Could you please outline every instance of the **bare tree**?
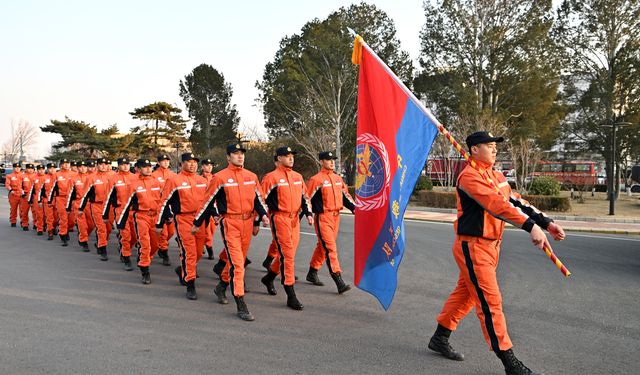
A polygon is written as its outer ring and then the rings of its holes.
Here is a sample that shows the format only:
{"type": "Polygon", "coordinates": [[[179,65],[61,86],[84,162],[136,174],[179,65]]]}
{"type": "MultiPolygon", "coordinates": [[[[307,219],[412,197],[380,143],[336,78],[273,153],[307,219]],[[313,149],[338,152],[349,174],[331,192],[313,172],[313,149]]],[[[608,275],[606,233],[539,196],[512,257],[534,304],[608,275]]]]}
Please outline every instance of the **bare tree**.
{"type": "Polygon", "coordinates": [[[39,135],[39,131],[37,127],[35,127],[25,120],[21,120],[18,122],[11,120],[11,125],[10,137],[2,146],[2,153],[6,161],[10,163],[23,160],[25,155],[36,142],[39,135]]]}

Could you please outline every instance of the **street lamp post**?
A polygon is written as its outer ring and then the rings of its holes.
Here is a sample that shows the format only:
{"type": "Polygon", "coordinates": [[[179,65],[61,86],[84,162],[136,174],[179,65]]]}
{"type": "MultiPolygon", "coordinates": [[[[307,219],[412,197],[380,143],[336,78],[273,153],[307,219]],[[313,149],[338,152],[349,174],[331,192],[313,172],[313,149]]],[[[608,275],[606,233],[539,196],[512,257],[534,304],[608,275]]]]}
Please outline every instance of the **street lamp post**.
{"type": "Polygon", "coordinates": [[[616,194],[615,187],[619,182],[618,174],[619,172],[618,168],[616,168],[616,128],[619,126],[624,126],[632,124],[628,122],[613,122],[613,120],[611,124],[602,124],[602,126],[607,127],[612,127],[612,144],[611,167],[611,174],[608,183],[609,207],[609,215],[615,215],[615,208],[616,194]]]}

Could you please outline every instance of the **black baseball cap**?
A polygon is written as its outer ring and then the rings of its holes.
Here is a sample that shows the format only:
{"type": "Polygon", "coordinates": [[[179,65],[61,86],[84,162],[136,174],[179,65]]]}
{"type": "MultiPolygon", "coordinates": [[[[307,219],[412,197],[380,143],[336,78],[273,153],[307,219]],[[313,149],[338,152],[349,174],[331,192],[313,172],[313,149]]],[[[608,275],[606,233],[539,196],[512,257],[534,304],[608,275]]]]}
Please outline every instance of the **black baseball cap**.
{"type": "Polygon", "coordinates": [[[170,157],[166,154],[160,154],[159,156],[158,154],[157,161],[159,162],[163,160],[170,160],[170,157]]]}
{"type": "Polygon", "coordinates": [[[239,151],[246,153],[246,149],[240,144],[239,143],[235,143],[235,144],[228,145],[226,148],[226,152],[228,156],[229,155],[232,153],[239,151]]]}
{"type": "Polygon", "coordinates": [[[73,166],[77,167],[78,165],[79,164],[75,161],[72,161],[71,160],[70,165],[73,166]]]}
{"type": "Polygon", "coordinates": [[[83,166],[87,166],[87,162],[85,161],[79,161],[76,163],[78,167],[83,166]]]}
{"type": "Polygon", "coordinates": [[[473,146],[484,143],[497,142],[503,142],[505,137],[497,137],[493,136],[490,132],[483,131],[479,131],[469,135],[466,139],[466,143],[469,149],[473,146]]]}
{"type": "Polygon", "coordinates": [[[319,155],[319,160],[336,160],[337,158],[334,153],[329,151],[324,151],[326,152],[320,152],[319,155]]]}
{"type": "Polygon", "coordinates": [[[96,159],[96,164],[110,164],[110,161],[105,158],[100,158],[96,159]]]}
{"type": "Polygon", "coordinates": [[[19,163],[14,163],[12,164],[13,168],[21,168],[21,164],[19,163]]]}
{"type": "Polygon", "coordinates": [[[202,165],[211,165],[214,163],[210,160],[212,159],[203,159],[201,162],[202,165]]]}
{"type": "Polygon", "coordinates": [[[152,165],[151,161],[148,159],[138,159],[136,162],[136,168],[147,167],[151,167],[152,165]]]}
{"type": "Polygon", "coordinates": [[[276,149],[276,156],[285,156],[291,154],[295,155],[298,153],[291,148],[292,147],[286,146],[285,147],[281,147],[276,149]]]}
{"type": "Polygon", "coordinates": [[[59,164],[68,163],[70,163],[70,160],[69,160],[65,158],[64,158],[60,160],[59,164]]]}
{"type": "Polygon", "coordinates": [[[34,164],[31,163],[27,163],[25,166],[26,169],[34,169],[34,164]]]}
{"type": "Polygon", "coordinates": [[[54,163],[49,163],[45,166],[48,168],[56,168],[56,164],[54,163]]]}
{"type": "Polygon", "coordinates": [[[91,160],[87,160],[86,162],[88,167],[95,167],[95,161],[91,160]]]}
{"type": "Polygon", "coordinates": [[[181,156],[181,161],[184,162],[192,160],[194,160],[197,162],[201,161],[192,153],[183,153],[181,156]]]}
{"type": "Polygon", "coordinates": [[[130,163],[129,159],[125,157],[121,157],[123,158],[118,158],[117,160],[117,164],[119,165],[128,164],[130,163]]]}
{"type": "Polygon", "coordinates": [[[36,169],[39,170],[46,168],[43,166],[45,165],[40,164],[36,166],[36,169]]]}

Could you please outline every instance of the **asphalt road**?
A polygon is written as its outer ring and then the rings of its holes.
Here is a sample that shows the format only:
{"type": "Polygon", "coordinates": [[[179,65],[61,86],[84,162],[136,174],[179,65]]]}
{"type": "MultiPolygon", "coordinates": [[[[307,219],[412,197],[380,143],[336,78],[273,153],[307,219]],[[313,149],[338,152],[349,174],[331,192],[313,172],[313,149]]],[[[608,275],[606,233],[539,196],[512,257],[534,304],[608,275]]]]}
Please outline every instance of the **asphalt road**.
{"type": "MultiPolygon", "coordinates": [[[[0,198],[0,374],[271,374],[275,373],[324,374],[402,373],[407,374],[504,374],[500,361],[487,348],[475,313],[469,314],[452,337],[452,345],[467,356],[464,362],[449,361],[425,348],[436,324],[435,318],[458,276],[450,249],[453,237],[451,224],[407,222],[407,252],[400,268],[399,285],[392,307],[386,313],[372,296],[357,289],[338,296],[325,267],[319,273],[326,286],[313,286],[303,281],[316,237],[305,224],[295,268],[301,280],[295,288],[306,309],[300,313],[286,308],[283,288],[277,284],[278,296],[269,296],[259,281],[264,272],[260,265],[270,241],[269,230],[262,230],[252,244],[246,281],[249,292],[245,298],[257,321],[244,323],[235,316],[235,304],[217,305],[212,292],[217,280],[211,269],[214,261],[203,259],[199,266],[198,301],[187,301],[171,267],[162,267],[156,258],[152,267],[152,285],[141,285],[138,271],[125,273],[115,255],[107,262],[100,262],[95,252],[81,253],[72,232],[72,245],[64,248],[59,243],[9,226],[5,191],[0,198]]],[[[640,237],[570,234],[565,242],[554,244],[554,249],[574,275],[566,280],[543,253],[529,244],[527,234],[516,230],[505,233],[499,276],[514,351],[525,364],[546,374],[640,374],[640,363],[636,356],[640,347],[640,237]]],[[[346,281],[353,281],[353,216],[344,216],[338,244],[346,281]]],[[[169,251],[175,264],[178,257],[174,240],[169,251]]],[[[112,238],[109,248],[111,255],[116,248],[112,238]]],[[[216,233],[215,246],[219,250],[221,242],[216,233]]]]}

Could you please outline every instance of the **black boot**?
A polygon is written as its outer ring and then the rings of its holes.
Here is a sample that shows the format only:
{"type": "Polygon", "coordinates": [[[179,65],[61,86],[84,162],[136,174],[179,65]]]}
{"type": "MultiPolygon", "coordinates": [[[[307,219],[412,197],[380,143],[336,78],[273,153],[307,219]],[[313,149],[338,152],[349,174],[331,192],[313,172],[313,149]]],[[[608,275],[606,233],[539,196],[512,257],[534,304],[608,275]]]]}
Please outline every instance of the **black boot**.
{"type": "Polygon", "coordinates": [[[29,231],[29,227],[27,225],[26,227],[22,227],[22,230],[25,231],[29,231]]]}
{"type": "Polygon", "coordinates": [[[351,289],[351,286],[346,284],[343,280],[340,273],[331,273],[331,276],[335,283],[339,294],[342,294],[351,289]]]}
{"type": "Polygon", "coordinates": [[[58,235],[59,231],[59,230],[58,228],[54,228],[53,231],[53,235],[55,235],[53,236],[58,235]]]}
{"type": "Polygon", "coordinates": [[[512,350],[513,349],[509,349],[505,351],[498,351],[496,354],[503,364],[505,368],[506,375],[542,375],[544,374],[535,373],[524,365],[521,361],[516,358],[512,350]]]}
{"type": "Polygon", "coordinates": [[[219,259],[217,263],[213,266],[213,272],[220,277],[221,277],[221,274],[224,269],[226,265],[226,262],[223,260],[219,259]]]}
{"type": "Polygon", "coordinates": [[[248,309],[243,297],[234,297],[237,305],[237,316],[241,319],[245,321],[254,321],[255,319],[251,313],[248,309]]]}
{"type": "Polygon", "coordinates": [[[89,252],[89,249],[88,244],[85,240],[85,242],[79,242],[79,243],[81,247],[83,252],[89,252]]]}
{"type": "Polygon", "coordinates": [[[187,284],[182,277],[182,270],[181,266],[179,266],[175,268],[175,271],[178,277],[179,281],[180,284],[186,286],[187,284]]]}
{"type": "Polygon", "coordinates": [[[314,285],[318,286],[322,286],[325,284],[319,280],[318,274],[318,270],[312,267],[309,267],[309,269],[308,273],[306,277],[306,280],[314,285]]]}
{"type": "Polygon", "coordinates": [[[64,247],[68,246],[68,242],[67,237],[66,235],[60,235],[60,236],[62,242],[62,246],[64,247]]]}
{"type": "Polygon", "coordinates": [[[214,259],[214,257],[213,248],[209,246],[206,246],[206,251],[208,255],[207,259],[208,258],[210,260],[214,259]]]}
{"type": "Polygon", "coordinates": [[[271,271],[269,271],[265,276],[261,278],[261,282],[266,286],[268,294],[272,295],[276,295],[277,293],[274,286],[274,281],[277,274],[271,271]]]}
{"type": "Polygon", "coordinates": [[[263,267],[268,271],[270,270],[271,264],[274,258],[270,256],[267,256],[264,260],[262,264],[263,267]]]}
{"type": "Polygon", "coordinates": [[[16,223],[11,223],[11,227],[17,227],[16,223]]]}
{"type": "MultiPolygon", "coordinates": [[[[124,270],[127,271],[132,271],[133,269],[131,261],[129,256],[125,256],[124,259],[124,270]]],[[[147,269],[148,271],[148,267],[146,267],[147,269]]]]}
{"type": "Polygon", "coordinates": [[[245,266],[245,268],[253,262],[248,258],[245,258],[244,268],[245,266]]]}
{"type": "Polygon", "coordinates": [[[43,235],[43,231],[38,231],[37,234],[37,236],[42,236],[43,235]]]}
{"type": "Polygon", "coordinates": [[[47,240],[51,241],[52,239],[53,241],[54,237],[53,233],[49,232],[48,235],[47,240]]]}
{"type": "Polygon", "coordinates": [[[293,285],[290,286],[284,285],[284,288],[287,295],[287,306],[295,310],[303,310],[304,307],[301,302],[297,299],[293,285]]]}
{"type": "Polygon", "coordinates": [[[158,250],[158,255],[162,260],[162,265],[165,266],[170,266],[171,264],[169,259],[168,250],[158,250]]]}
{"type": "Polygon", "coordinates": [[[449,338],[452,331],[438,324],[437,328],[428,345],[428,348],[443,355],[445,357],[452,360],[463,361],[464,359],[464,355],[456,351],[450,346],[449,342],[449,338]]]}
{"type": "Polygon", "coordinates": [[[186,298],[190,300],[196,300],[198,299],[195,286],[195,280],[191,280],[187,282],[186,281],[187,290],[186,294],[186,298]]]}
{"type": "Polygon", "coordinates": [[[142,284],[150,284],[151,282],[149,268],[148,266],[139,266],[139,267],[141,271],[141,280],[142,284]]]}
{"type": "Polygon", "coordinates": [[[223,281],[220,281],[214,289],[214,294],[217,296],[219,305],[220,304],[228,304],[228,300],[226,296],[226,289],[229,284],[223,281]]]}
{"type": "Polygon", "coordinates": [[[104,246],[98,248],[98,253],[100,256],[100,260],[103,261],[108,261],[107,250],[106,246],[104,246]]]}

